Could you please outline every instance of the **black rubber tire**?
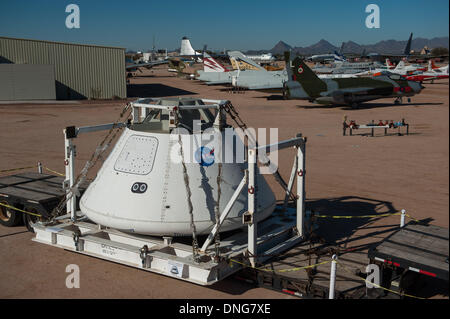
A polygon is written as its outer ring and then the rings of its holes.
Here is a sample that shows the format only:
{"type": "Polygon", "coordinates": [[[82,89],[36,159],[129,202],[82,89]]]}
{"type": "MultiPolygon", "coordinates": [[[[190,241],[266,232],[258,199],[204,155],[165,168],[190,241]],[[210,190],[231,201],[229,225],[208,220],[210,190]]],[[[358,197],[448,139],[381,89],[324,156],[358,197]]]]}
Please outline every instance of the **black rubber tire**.
{"type": "MultiPolygon", "coordinates": [[[[22,213],[13,210],[3,206],[0,206],[0,224],[4,226],[11,227],[18,225],[22,220],[22,213]]],[[[9,205],[9,203],[3,201],[2,204],[6,204],[9,205]]]]}
{"type": "MultiPolygon", "coordinates": [[[[31,223],[33,223],[39,220],[39,217],[37,216],[32,215],[28,214],[23,214],[23,222],[28,231],[34,233],[34,230],[32,226],[31,227],[31,223]]],[[[38,213],[35,209],[31,208],[25,210],[34,213],[38,213]]]]}

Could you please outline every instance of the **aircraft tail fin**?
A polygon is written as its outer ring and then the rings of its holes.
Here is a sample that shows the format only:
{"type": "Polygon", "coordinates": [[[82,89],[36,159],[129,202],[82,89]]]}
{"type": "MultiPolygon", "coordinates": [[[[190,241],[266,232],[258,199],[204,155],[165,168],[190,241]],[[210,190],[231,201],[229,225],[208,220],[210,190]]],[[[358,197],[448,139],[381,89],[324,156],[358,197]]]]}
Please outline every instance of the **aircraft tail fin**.
{"type": "Polygon", "coordinates": [[[413,34],[414,33],[411,33],[409,39],[407,43],[404,51],[404,55],[409,56],[410,54],[411,49],[411,45],[413,34]]]}
{"type": "Polygon", "coordinates": [[[404,69],[405,65],[404,61],[403,60],[399,61],[399,62],[395,68],[395,70],[399,70],[404,69]]]}
{"type": "Polygon", "coordinates": [[[389,58],[386,58],[385,63],[386,61],[386,66],[389,68],[394,67],[393,63],[391,62],[389,58]]]}
{"type": "Polygon", "coordinates": [[[189,39],[187,37],[183,37],[181,41],[180,55],[195,55],[196,53],[194,49],[193,49],[189,39]]]}
{"type": "Polygon", "coordinates": [[[245,70],[255,70],[266,71],[264,68],[238,51],[229,51],[228,53],[233,69],[245,70]]]}
{"type": "Polygon", "coordinates": [[[345,55],[344,57],[341,52],[342,52],[342,48],[344,45],[344,43],[343,43],[340,51],[339,52],[335,51],[334,52],[335,57],[335,61],[339,61],[342,62],[346,61],[345,55]]]}
{"type": "Polygon", "coordinates": [[[297,57],[292,61],[290,57],[287,60],[287,65],[288,77],[289,81],[295,81],[299,82],[303,89],[308,95],[309,97],[314,98],[319,92],[327,90],[327,86],[325,82],[318,77],[305,63],[303,59],[297,57]]]}
{"type": "Polygon", "coordinates": [[[229,70],[224,66],[217,61],[207,53],[205,51],[203,61],[204,72],[228,72],[229,70]]]}
{"type": "Polygon", "coordinates": [[[435,64],[435,63],[434,59],[429,60],[432,62],[430,62],[431,64],[431,69],[437,69],[438,68],[435,64]]]}

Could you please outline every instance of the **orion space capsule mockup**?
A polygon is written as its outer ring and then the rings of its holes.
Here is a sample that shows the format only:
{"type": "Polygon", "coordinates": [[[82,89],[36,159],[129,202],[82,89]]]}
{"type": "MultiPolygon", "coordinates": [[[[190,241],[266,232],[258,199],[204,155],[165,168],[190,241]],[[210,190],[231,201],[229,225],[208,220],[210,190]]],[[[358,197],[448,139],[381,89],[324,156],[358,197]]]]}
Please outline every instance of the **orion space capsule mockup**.
{"type": "MultiPolygon", "coordinates": [[[[197,234],[205,234],[210,232],[215,223],[215,210],[220,187],[219,211],[222,212],[244,176],[247,164],[236,160],[236,149],[243,146],[242,140],[237,136],[230,140],[223,133],[226,128],[231,128],[226,122],[224,107],[228,101],[217,101],[187,98],[174,98],[170,99],[140,99],[133,104],[133,120],[125,129],[95,178],[81,198],[80,207],[83,213],[91,220],[101,225],[139,234],[162,236],[183,236],[192,234],[188,189],[191,193],[192,213],[197,234]],[[206,131],[214,142],[205,144],[202,140],[206,131]],[[222,163],[219,174],[219,164],[220,158],[222,163]],[[181,161],[181,151],[185,154],[181,161]],[[232,161],[225,161],[226,157],[232,161]]],[[[270,215],[275,207],[275,197],[262,175],[256,174],[257,202],[256,216],[260,221],[270,215]]],[[[242,227],[242,215],[247,208],[247,188],[244,187],[219,231],[228,231],[242,227]]]]}

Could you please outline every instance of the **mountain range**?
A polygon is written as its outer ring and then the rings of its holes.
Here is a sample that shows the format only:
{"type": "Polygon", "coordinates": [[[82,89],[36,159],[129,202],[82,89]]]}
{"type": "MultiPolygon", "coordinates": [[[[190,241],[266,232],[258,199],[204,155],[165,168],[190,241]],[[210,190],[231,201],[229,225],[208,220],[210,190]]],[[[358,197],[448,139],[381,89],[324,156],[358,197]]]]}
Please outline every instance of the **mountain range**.
{"type": "MultiPolygon", "coordinates": [[[[383,40],[374,44],[362,45],[352,41],[343,42],[342,53],[352,53],[361,54],[364,50],[368,53],[393,54],[400,54],[404,51],[407,41],[389,40],[383,40]]],[[[331,53],[335,51],[339,51],[340,47],[335,46],[326,40],[322,38],[320,41],[312,45],[305,47],[294,47],[280,40],[271,50],[256,50],[247,51],[247,54],[259,54],[265,52],[269,52],[273,54],[281,54],[285,51],[292,50],[295,54],[306,55],[331,53]]],[[[449,48],[449,37],[436,37],[431,39],[421,38],[413,38],[411,45],[411,50],[420,51],[425,46],[431,49],[438,47],[442,47],[449,48]]]]}

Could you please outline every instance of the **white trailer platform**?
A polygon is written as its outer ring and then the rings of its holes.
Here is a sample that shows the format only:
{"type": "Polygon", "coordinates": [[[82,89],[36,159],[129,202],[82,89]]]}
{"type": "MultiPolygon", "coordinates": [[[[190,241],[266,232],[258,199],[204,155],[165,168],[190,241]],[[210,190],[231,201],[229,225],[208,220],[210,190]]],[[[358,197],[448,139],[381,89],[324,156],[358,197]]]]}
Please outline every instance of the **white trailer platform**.
{"type": "MultiPolygon", "coordinates": [[[[211,285],[243,268],[242,264],[230,262],[230,258],[247,263],[247,233],[243,231],[222,239],[220,246],[220,258],[216,260],[209,256],[209,250],[200,258],[199,262],[194,261],[192,246],[164,238],[146,236],[121,232],[114,229],[103,229],[98,225],[88,222],[73,222],[69,219],[46,225],[35,224],[34,229],[36,236],[33,241],[122,264],[184,280],[201,285],[211,285]]],[[[262,262],[274,255],[287,250],[303,239],[295,231],[296,221],[295,214],[280,211],[276,211],[266,220],[258,224],[257,250],[258,262],[262,262]]],[[[215,247],[211,247],[212,252],[215,247]]]]}

